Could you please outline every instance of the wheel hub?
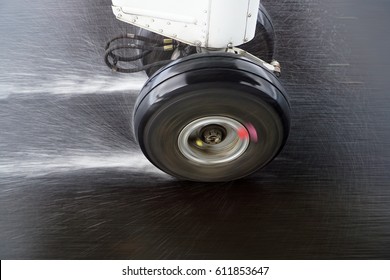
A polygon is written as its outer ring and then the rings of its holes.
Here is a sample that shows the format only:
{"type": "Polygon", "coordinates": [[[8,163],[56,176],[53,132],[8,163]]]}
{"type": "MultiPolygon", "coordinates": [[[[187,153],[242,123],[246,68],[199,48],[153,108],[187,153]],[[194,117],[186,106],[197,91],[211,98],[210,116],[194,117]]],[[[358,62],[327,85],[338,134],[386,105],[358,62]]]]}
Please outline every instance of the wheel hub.
{"type": "Polygon", "coordinates": [[[193,121],[183,128],[178,138],[178,146],[181,153],[188,159],[195,162],[206,165],[212,165],[230,162],[238,158],[245,152],[249,145],[249,138],[240,138],[238,132],[246,129],[241,123],[231,118],[218,116],[211,116],[209,117],[200,118],[193,121]]]}

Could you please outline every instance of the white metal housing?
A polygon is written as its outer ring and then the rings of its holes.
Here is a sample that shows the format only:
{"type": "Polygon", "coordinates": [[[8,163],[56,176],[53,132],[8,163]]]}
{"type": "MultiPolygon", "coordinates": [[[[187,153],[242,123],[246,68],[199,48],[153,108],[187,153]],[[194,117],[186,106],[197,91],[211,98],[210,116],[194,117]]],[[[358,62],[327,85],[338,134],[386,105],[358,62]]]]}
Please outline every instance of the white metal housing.
{"type": "Polygon", "coordinates": [[[226,48],[228,44],[237,46],[249,41],[254,37],[260,0],[112,0],[112,8],[117,19],[162,35],[166,37],[172,38],[190,45],[196,45],[209,48],[226,48]]]}

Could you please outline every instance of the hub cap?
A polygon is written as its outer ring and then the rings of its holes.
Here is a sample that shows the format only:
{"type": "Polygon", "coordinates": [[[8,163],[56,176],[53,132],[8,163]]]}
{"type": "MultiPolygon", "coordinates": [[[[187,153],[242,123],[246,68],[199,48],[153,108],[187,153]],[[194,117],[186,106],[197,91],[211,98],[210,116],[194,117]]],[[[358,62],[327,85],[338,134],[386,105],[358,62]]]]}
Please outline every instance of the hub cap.
{"type": "Polygon", "coordinates": [[[194,120],[186,126],[184,128],[179,135],[178,140],[178,146],[181,153],[188,159],[201,164],[210,165],[221,164],[230,162],[238,158],[245,152],[249,145],[249,137],[242,137],[242,135],[248,136],[249,134],[246,128],[239,122],[231,118],[218,116],[211,116],[194,120]]]}

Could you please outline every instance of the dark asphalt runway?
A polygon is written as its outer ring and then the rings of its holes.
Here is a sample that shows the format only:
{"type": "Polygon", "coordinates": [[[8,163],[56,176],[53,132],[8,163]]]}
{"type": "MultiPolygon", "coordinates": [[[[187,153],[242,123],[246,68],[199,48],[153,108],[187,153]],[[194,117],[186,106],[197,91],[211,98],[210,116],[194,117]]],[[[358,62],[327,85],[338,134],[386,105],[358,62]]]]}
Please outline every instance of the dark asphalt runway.
{"type": "Polygon", "coordinates": [[[102,60],[106,40],[124,31],[135,31],[131,26],[117,21],[112,14],[109,0],[62,1],[52,0],[3,0],[0,4],[0,194],[0,259],[390,259],[390,110],[390,39],[388,35],[390,2],[382,0],[302,0],[262,1],[273,18],[277,37],[276,57],[283,65],[282,81],[291,98],[293,124],[289,140],[283,152],[266,168],[243,180],[220,184],[207,184],[182,182],[162,173],[145,159],[134,140],[131,130],[132,110],[138,92],[146,78],[145,74],[125,75],[111,73],[102,60]]]}

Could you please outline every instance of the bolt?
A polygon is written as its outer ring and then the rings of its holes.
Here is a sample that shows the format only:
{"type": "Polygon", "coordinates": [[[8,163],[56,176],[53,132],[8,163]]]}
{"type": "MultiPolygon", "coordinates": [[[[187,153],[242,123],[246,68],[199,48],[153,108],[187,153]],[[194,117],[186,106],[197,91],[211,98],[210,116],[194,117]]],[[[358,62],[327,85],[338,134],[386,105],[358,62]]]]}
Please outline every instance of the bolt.
{"type": "Polygon", "coordinates": [[[277,77],[280,77],[281,75],[281,66],[279,62],[275,60],[274,59],[271,63],[272,66],[274,66],[274,72],[277,77]]]}
{"type": "Polygon", "coordinates": [[[280,63],[278,61],[274,60],[271,62],[271,66],[272,65],[275,67],[280,67],[280,63]]]}

